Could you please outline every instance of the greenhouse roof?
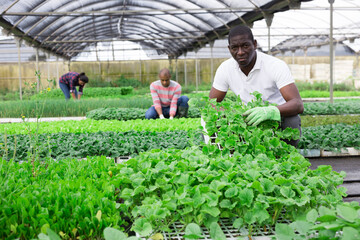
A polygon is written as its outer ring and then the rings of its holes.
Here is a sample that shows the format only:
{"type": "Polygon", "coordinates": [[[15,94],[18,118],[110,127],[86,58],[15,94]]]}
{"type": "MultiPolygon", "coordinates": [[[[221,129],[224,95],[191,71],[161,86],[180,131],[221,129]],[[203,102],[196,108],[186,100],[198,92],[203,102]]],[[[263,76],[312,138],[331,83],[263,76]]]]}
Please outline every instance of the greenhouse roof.
{"type": "Polygon", "coordinates": [[[230,28],[235,25],[244,24],[252,26],[254,22],[264,18],[271,20],[274,13],[285,11],[292,8],[298,8],[301,2],[306,2],[310,0],[246,0],[242,1],[232,0],[101,0],[0,0],[0,25],[4,28],[6,33],[10,33],[16,37],[24,40],[30,45],[53,53],[64,58],[70,59],[80,53],[88,46],[101,42],[110,42],[118,40],[137,42],[144,47],[154,49],[160,54],[166,54],[170,58],[175,58],[187,52],[196,50],[217,39],[224,38],[228,33],[230,28]]]}

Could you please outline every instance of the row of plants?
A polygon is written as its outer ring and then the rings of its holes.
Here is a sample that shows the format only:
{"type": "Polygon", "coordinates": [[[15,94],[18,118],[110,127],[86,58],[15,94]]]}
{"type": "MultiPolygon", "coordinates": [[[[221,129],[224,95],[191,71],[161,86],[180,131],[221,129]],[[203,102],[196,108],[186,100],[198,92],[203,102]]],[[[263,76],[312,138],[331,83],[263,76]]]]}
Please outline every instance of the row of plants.
{"type": "Polygon", "coordinates": [[[155,132],[143,131],[139,132],[134,130],[125,132],[107,132],[85,133],[55,133],[31,135],[22,134],[18,135],[5,135],[0,133],[0,155],[6,160],[14,159],[16,161],[25,161],[31,156],[35,156],[40,159],[46,157],[55,159],[74,158],[85,158],[88,156],[103,156],[114,157],[129,156],[133,157],[143,152],[153,149],[165,149],[169,148],[182,149],[189,147],[192,142],[198,143],[204,140],[200,133],[184,131],[177,131],[155,132]]]}
{"type": "MultiPolygon", "coordinates": [[[[91,88],[85,87],[84,90],[83,98],[101,98],[103,97],[116,98],[122,95],[131,95],[133,92],[133,87],[124,87],[114,88],[110,87],[104,88],[91,88]]],[[[51,91],[45,92],[41,91],[40,93],[32,95],[30,99],[64,99],[64,95],[61,89],[52,89],[51,91]]]]}
{"type": "Polygon", "coordinates": [[[305,102],[304,105],[304,111],[303,115],[329,115],[350,114],[360,114],[360,101],[356,100],[350,100],[348,101],[337,101],[333,103],[327,102],[305,102]]]}
{"type": "MultiPolygon", "coordinates": [[[[316,82],[310,83],[312,82],[295,81],[297,82],[295,83],[300,92],[307,91],[325,91],[329,92],[330,88],[330,84],[327,82],[316,82]]],[[[337,92],[352,91],[356,91],[356,88],[353,86],[348,84],[342,83],[334,83],[333,86],[333,90],[337,92]]]]}
{"type": "Polygon", "coordinates": [[[334,150],[338,151],[344,148],[349,147],[354,147],[360,150],[360,124],[350,125],[339,123],[340,124],[318,126],[312,127],[303,128],[303,135],[299,143],[298,148],[303,149],[315,149],[334,150]]]}
{"type": "MultiPolygon", "coordinates": [[[[303,98],[330,98],[330,92],[328,91],[302,91],[301,93],[300,91],[300,96],[303,98]]],[[[360,96],[360,92],[358,91],[334,91],[333,93],[333,97],[358,97],[360,96]]]]}
{"type": "MultiPolygon", "coordinates": [[[[316,103],[304,103],[304,111],[302,116],[311,115],[328,115],[351,114],[360,114],[360,101],[346,101],[344,102],[336,102],[332,104],[326,102],[316,103]]],[[[98,108],[90,111],[86,113],[86,117],[97,120],[111,119],[122,120],[145,119],[145,115],[146,109],[134,108],[98,108]]],[[[192,107],[192,104],[189,109],[188,117],[193,118],[197,118],[201,117],[201,108],[197,107],[192,107]]]]}
{"type": "Polygon", "coordinates": [[[25,134],[60,133],[58,132],[67,133],[93,133],[102,131],[103,132],[124,132],[132,130],[135,131],[150,131],[154,132],[175,131],[181,130],[186,131],[199,129],[200,123],[200,119],[192,118],[176,118],[172,120],[165,119],[163,120],[158,119],[156,120],[143,120],[139,119],[126,121],[106,120],[98,120],[88,119],[76,121],[76,120],[41,122],[28,122],[25,119],[24,122],[7,124],[0,124],[0,132],[10,134],[25,134]]]}
{"type": "MultiPolygon", "coordinates": [[[[7,124],[0,124],[0,132],[4,133],[0,136],[0,142],[5,149],[5,141],[8,146],[20,145],[19,139],[29,139],[27,135],[35,136],[39,133],[42,137],[42,147],[44,150],[43,156],[46,152],[47,146],[47,136],[51,136],[53,142],[57,137],[57,133],[68,139],[67,141],[71,145],[72,138],[77,139],[73,134],[83,134],[82,138],[88,137],[94,140],[97,133],[102,132],[114,134],[121,134],[124,132],[136,132],[137,135],[143,132],[153,132],[155,135],[161,132],[168,132],[175,131],[192,133],[192,131],[201,129],[200,124],[200,119],[191,119],[181,118],[172,120],[142,120],[118,121],[100,120],[98,121],[90,119],[79,121],[35,122],[31,122],[7,124]],[[71,136],[66,137],[66,134],[71,134],[71,136]]],[[[357,122],[352,125],[341,123],[326,125],[322,125],[311,127],[302,127],[302,133],[297,149],[320,149],[336,151],[349,147],[360,148],[360,124],[357,122]]],[[[138,146],[146,145],[153,141],[151,138],[140,138],[138,146]]],[[[55,156],[59,151],[66,156],[80,156],[78,155],[67,155],[68,150],[61,148],[57,151],[52,151],[55,156]]],[[[90,156],[94,151],[84,151],[88,147],[83,147],[81,156],[90,156]]],[[[19,147],[16,151],[19,156],[25,156],[26,152],[26,146],[21,152],[19,147]]],[[[117,142],[112,141],[109,146],[111,150],[117,142]]],[[[106,156],[114,156],[112,153],[106,156]]],[[[128,149],[127,152],[132,153],[128,149]]],[[[130,142],[126,141],[127,145],[130,142]]]]}
{"type": "MultiPolygon", "coordinates": [[[[99,109],[95,109],[90,111],[86,113],[86,117],[90,119],[99,120],[118,120],[122,121],[138,119],[145,119],[145,114],[147,110],[148,109],[132,108],[101,108],[99,109]]],[[[200,109],[196,107],[190,107],[188,111],[188,117],[191,118],[200,118],[201,116],[200,109]]]]}
{"type": "Polygon", "coordinates": [[[360,123],[360,115],[345,115],[347,116],[341,115],[302,115],[301,117],[301,121],[302,127],[319,126],[326,125],[330,125],[342,123],[348,125],[355,125],[360,123]]]}
{"type": "Polygon", "coordinates": [[[121,108],[140,108],[147,109],[153,104],[150,96],[148,97],[139,98],[136,96],[125,96],[115,99],[83,99],[79,101],[75,101],[71,100],[67,101],[63,99],[50,99],[42,100],[20,101],[10,101],[0,102],[0,118],[20,118],[24,115],[27,118],[33,118],[38,116],[39,112],[34,111],[34,109],[41,107],[41,117],[58,117],[81,116],[85,116],[87,112],[96,109],[105,107],[103,106],[121,108]]]}

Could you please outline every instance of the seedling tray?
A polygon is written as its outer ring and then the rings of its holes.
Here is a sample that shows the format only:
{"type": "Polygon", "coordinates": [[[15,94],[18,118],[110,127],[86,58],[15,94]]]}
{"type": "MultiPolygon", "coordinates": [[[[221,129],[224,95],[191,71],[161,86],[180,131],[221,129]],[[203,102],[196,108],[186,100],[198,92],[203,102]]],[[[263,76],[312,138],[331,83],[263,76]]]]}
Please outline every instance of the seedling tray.
{"type": "MultiPolygon", "coordinates": [[[[250,239],[248,229],[244,227],[239,229],[233,228],[231,220],[227,218],[219,219],[219,224],[226,237],[227,240],[249,239],[256,240],[271,240],[271,238],[275,236],[275,231],[274,226],[266,225],[260,227],[254,225],[252,226],[253,230],[250,239]]],[[[184,225],[179,222],[176,222],[170,225],[171,232],[162,232],[164,240],[184,240],[185,231],[184,229],[184,225]]],[[[206,227],[202,227],[203,236],[202,240],[212,240],[212,239],[208,230],[206,227]]],[[[285,223],[289,225],[290,221],[283,219],[278,218],[278,223],[285,223]]],[[[145,239],[147,238],[141,238],[144,240],[151,240],[151,238],[145,239]]]]}

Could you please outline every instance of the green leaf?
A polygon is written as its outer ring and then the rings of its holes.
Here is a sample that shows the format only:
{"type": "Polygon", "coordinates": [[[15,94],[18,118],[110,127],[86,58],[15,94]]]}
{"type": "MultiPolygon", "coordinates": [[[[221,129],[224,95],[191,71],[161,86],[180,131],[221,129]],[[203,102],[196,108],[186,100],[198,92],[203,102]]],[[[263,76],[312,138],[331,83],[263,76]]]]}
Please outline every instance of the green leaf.
{"type": "Polygon", "coordinates": [[[147,219],[143,218],[140,218],[136,219],[132,227],[132,231],[133,230],[138,233],[142,236],[147,236],[151,234],[153,230],[151,225],[148,221],[147,219]]]}
{"type": "Polygon", "coordinates": [[[196,224],[195,223],[191,223],[186,226],[184,238],[187,239],[197,239],[202,238],[202,231],[200,227],[196,224]]]}
{"type": "Polygon", "coordinates": [[[253,191],[250,189],[244,189],[240,191],[239,196],[241,205],[244,206],[250,207],[253,201],[254,195],[253,191]]]}
{"type": "Polygon", "coordinates": [[[236,196],[237,196],[238,192],[238,188],[236,187],[232,187],[228,189],[225,191],[225,197],[228,198],[232,198],[236,196]]]}
{"type": "Polygon", "coordinates": [[[109,227],[108,227],[104,229],[104,236],[105,240],[112,240],[127,239],[127,236],[122,232],[116,229],[109,227]]]}
{"type": "Polygon", "coordinates": [[[336,216],[327,215],[323,215],[323,216],[317,218],[317,221],[324,222],[329,222],[334,221],[336,220],[336,216]]]}
{"type": "Polygon", "coordinates": [[[217,222],[213,222],[210,226],[210,235],[211,239],[216,240],[226,240],[226,237],[224,233],[221,228],[217,222]]]}
{"type": "Polygon", "coordinates": [[[270,180],[265,178],[265,179],[260,180],[261,185],[262,184],[264,191],[264,192],[268,193],[274,191],[274,183],[270,180]]]}
{"type": "Polygon", "coordinates": [[[305,235],[309,233],[310,232],[310,228],[314,225],[313,224],[305,221],[299,221],[301,220],[297,221],[296,221],[290,224],[291,227],[295,230],[299,232],[300,234],[305,235]]]}
{"type": "Polygon", "coordinates": [[[356,210],[353,208],[348,206],[342,205],[337,205],[337,212],[341,217],[347,221],[351,222],[352,223],[358,218],[358,214],[356,210]]]}
{"type": "Polygon", "coordinates": [[[61,240],[60,236],[54,232],[54,231],[49,228],[47,230],[48,237],[49,235],[49,240],[61,240]]]}
{"type": "Polygon", "coordinates": [[[280,189],[280,193],[286,198],[294,198],[295,196],[295,192],[289,187],[283,187],[280,189]]]}
{"type": "Polygon", "coordinates": [[[248,177],[246,178],[252,181],[256,180],[260,175],[261,174],[257,171],[253,169],[248,169],[246,172],[245,176],[248,177]]]}
{"type": "Polygon", "coordinates": [[[288,225],[286,224],[278,223],[280,224],[276,224],[275,229],[276,236],[278,240],[290,240],[294,238],[295,236],[294,230],[288,225]]]}
{"type": "Polygon", "coordinates": [[[244,224],[244,220],[241,218],[237,218],[233,223],[233,227],[237,229],[240,229],[244,224]]]}
{"type": "Polygon", "coordinates": [[[318,212],[314,209],[313,209],[309,211],[306,216],[306,220],[311,223],[315,223],[318,217],[318,212]]]}
{"type": "Polygon", "coordinates": [[[333,210],[323,206],[320,206],[318,210],[319,212],[320,217],[323,216],[327,215],[332,216],[336,216],[335,210],[333,210]]]}
{"type": "Polygon", "coordinates": [[[259,193],[263,193],[264,190],[262,186],[259,181],[254,181],[251,185],[252,188],[257,190],[259,193]]]}
{"type": "Polygon", "coordinates": [[[344,227],[343,230],[342,238],[340,239],[345,240],[356,240],[360,239],[360,235],[359,230],[356,229],[352,227],[344,227]]]}
{"type": "Polygon", "coordinates": [[[207,205],[203,205],[201,208],[201,212],[207,213],[208,214],[214,217],[216,217],[220,215],[220,210],[216,207],[211,207],[207,205]]]}
{"type": "Polygon", "coordinates": [[[270,218],[270,216],[266,209],[266,206],[264,204],[257,202],[256,201],[253,211],[253,215],[257,220],[260,224],[264,222],[265,221],[270,218]]]}
{"type": "Polygon", "coordinates": [[[51,227],[50,226],[49,224],[44,224],[41,228],[41,232],[45,234],[47,233],[47,229],[51,227]]]}
{"type": "Polygon", "coordinates": [[[49,236],[45,235],[47,234],[41,233],[38,235],[39,240],[50,240],[49,236]]]}

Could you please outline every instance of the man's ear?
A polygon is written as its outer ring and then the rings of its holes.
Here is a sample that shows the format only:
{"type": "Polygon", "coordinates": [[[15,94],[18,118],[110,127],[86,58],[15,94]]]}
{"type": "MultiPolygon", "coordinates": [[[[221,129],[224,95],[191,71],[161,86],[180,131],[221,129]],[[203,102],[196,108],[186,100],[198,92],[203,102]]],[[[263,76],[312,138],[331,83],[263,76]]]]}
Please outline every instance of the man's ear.
{"type": "Polygon", "coordinates": [[[254,46],[256,50],[257,48],[257,40],[254,40],[254,46]]]}

